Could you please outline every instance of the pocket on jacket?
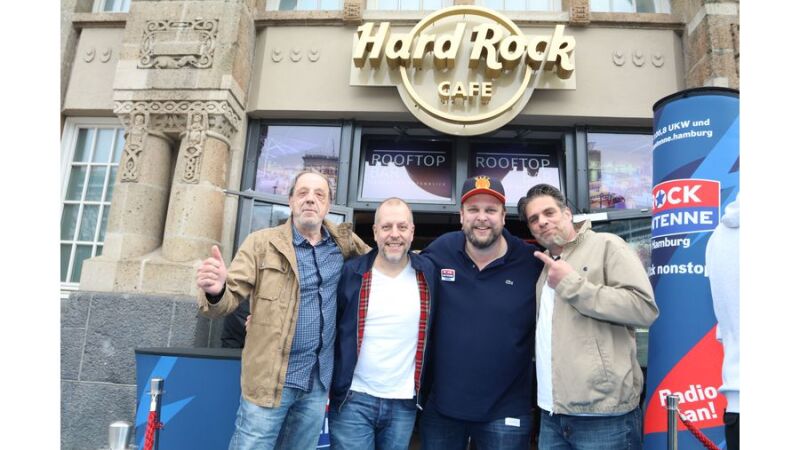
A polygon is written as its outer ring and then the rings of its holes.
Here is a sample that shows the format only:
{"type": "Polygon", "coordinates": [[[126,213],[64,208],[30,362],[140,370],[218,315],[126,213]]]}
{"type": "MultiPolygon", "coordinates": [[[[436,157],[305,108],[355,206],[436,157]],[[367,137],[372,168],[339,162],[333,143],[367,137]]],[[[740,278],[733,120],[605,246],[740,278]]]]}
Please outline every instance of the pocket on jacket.
{"type": "Polygon", "coordinates": [[[584,343],[588,355],[592,355],[589,362],[591,366],[586,369],[590,375],[589,380],[592,390],[603,394],[607,394],[611,392],[614,384],[610,378],[610,372],[608,369],[609,360],[604,353],[597,339],[593,337],[589,337],[584,343]]]}
{"type": "Polygon", "coordinates": [[[274,319],[281,316],[280,311],[288,301],[285,290],[289,280],[289,267],[288,262],[276,254],[268,253],[258,260],[258,291],[256,295],[257,304],[253,305],[253,321],[257,323],[266,323],[270,318],[274,319]]]}

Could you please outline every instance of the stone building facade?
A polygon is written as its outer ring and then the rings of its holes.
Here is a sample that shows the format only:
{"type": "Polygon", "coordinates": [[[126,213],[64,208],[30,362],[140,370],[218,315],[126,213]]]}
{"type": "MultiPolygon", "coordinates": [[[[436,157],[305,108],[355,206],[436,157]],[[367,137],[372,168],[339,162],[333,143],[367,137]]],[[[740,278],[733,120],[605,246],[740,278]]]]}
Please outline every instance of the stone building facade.
{"type": "MultiPolygon", "coordinates": [[[[352,140],[353,125],[372,121],[415,123],[392,89],[351,87],[347,80],[353,34],[364,21],[391,21],[393,26],[409,28],[430,12],[377,10],[371,0],[344,0],[336,10],[279,10],[278,2],[264,0],[122,1],[62,0],[61,40],[64,207],[62,214],[62,309],[61,326],[62,448],[86,450],[105,446],[107,424],[114,420],[133,421],[137,400],[133,349],[143,347],[219,347],[220,323],[202,318],[196,313],[194,272],[212,245],[219,245],[229,261],[237,242],[241,200],[229,192],[243,190],[254,169],[250,148],[262,121],[348,121],[352,140]],[[106,135],[111,149],[103,166],[96,162],[106,135]],[[91,201],[95,169],[107,174],[97,178],[102,194],[91,201]],[[92,156],[78,157],[88,138],[93,144],[92,156]],[[128,5],[123,12],[103,12],[106,4],[128,5]],[[74,174],[87,172],[86,182],[73,182],[74,174]],[[91,239],[80,236],[88,225],[91,239]],[[94,223],[84,218],[92,210],[94,223]]],[[[541,91],[512,123],[520,127],[573,127],[578,137],[590,126],[648,129],[654,101],[681,89],[706,86],[739,87],[739,1],[674,0],[668,13],[593,11],[589,0],[561,0],[552,11],[500,11],[521,27],[532,30],[564,23],[578,42],[577,88],[568,92],[541,91]]],[[[358,171],[353,169],[345,178],[339,174],[336,204],[369,210],[369,202],[353,201],[358,171]]],[[[443,4],[472,5],[473,0],[458,0],[443,4]]],[[[315,160],[311,153],[308,163],[323,164],[324,154],[315,160]]]]}

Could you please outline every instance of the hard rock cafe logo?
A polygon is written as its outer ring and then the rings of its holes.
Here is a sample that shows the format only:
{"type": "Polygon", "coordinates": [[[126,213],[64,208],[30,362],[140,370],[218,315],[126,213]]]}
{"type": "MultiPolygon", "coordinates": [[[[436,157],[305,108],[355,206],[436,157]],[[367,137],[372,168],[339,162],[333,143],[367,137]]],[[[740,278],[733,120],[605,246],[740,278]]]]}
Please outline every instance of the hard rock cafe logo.
{"type": "Polygon", "coordinates": [[[575,38],[564,34],[565,25],[557,25],[549,35],[525,36],[517,26],[504,16],[486,8],[474,6],[455,6],[437,11],[423,19],[407,33],[392,33],[389,22],[363,24],[357,28],[353,41],[353,61],[350,84],[357,86],[381,86],[396,85],[405,105],[419,120],[435,129],[454,135],[477,135],[497,129],[512,120],[527,104],[535,88],[554,89],[575,89],[574,60],[575,38]]]}
{"type": "Polygon", "coordinates": [[[484,176],[480,176],[476,178],[475,184],[475,188],[478,189],[486,189],[490,188],[491,184],[489,178],[484,176]]]}

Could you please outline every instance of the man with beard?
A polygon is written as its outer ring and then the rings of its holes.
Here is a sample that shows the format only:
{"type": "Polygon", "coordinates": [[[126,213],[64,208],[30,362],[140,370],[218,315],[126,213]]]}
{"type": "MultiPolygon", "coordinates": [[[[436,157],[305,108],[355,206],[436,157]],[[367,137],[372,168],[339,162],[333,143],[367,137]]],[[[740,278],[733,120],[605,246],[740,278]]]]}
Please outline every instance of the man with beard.
{"type": "Polygon", "coordinates": [[[436,273],[431,262],[409,251],[414,235],[414,225],[411,210],[400,198],[389,198],[376,209],[373,230],[377,248],[365,255],[348,261],[344,266],[338,289],[337,329],[329,422],[332,449],[387,450],[404,450],[408,448],[415,422],[417,408],[424,398],[420,391],[426,368],[426,345],[432,317],[436,273]]]}
{"type": "Polygon", "coordinates": [[[639,401],[644,379],[636,355],[635,327],[648,327],[659,316],[652,288],[641,261],[622,239],[610,233],[595,233],[587,220],[577,229],[563,195],[556,187],[541,183],[531,188],[518,204],[520,216],[536,239],[547,251],[534,254],[546,264],[537,284],[536,356],[538,405],[541,409],[539,449],[642,449],[642,419],[639,401]]]}
{"type": "Polygon", "coordinates": [[[463,230],[444,234],[431,243],[421,254],[434,262],[438,273],[437,307],[430,346],[432,386],[421,416],[422,450],[465,449],[469,438],[480,448],[529,450],[532,427],[532,406],[533,348],[535,313],[535,283],[542,269],[542,263],[533,257],[534,247],[511,235],[505,228],[505,195],[501,181],[485,176],[478,176],[467,179],[462,188],[460,217],[463,230]]]}
{"type": "Polygon", "coordinates": [[[318,171],[304,170],[296,176],[289,192],[290,218],[285,224],[251,233],[242,244],[228,270],[216,245],[212,247],[211,257],[203,261],[197,272],[198,299],[201,313],[210,318],[232,313],[241,302],[250,297],[251,315],[242,355],[241,396],[234,432],[229,445],[230,450],[269,449],[310,450],[316,448],[324,418],[333,367],[336,303],[336,291],[344,260],[365,253],[369,248],[351,231],[350,224],[335,225],[324,219],[330,208],[332,190],[328,179],[318,171]]]}

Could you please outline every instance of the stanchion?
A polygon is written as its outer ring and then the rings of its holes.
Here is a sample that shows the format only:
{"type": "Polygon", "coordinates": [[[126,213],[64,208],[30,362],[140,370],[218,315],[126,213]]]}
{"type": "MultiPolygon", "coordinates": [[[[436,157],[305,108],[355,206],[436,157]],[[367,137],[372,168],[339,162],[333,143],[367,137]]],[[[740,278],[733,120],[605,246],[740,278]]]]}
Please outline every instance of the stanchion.
{"type": "Polygon", "coordinates": [[[143,450],[158,450],[158,434],[163,425],[160,421],[161,397],[163,390],[164,380],[160,378],[151,378],[150,391],[151,401],[144,441],[143,450]]]}
{"type": "Polygon", "coordinates": [[[667,419],[668,423],[667,440],[667,450],[678,450],[678,429],[678,411],[679,397],[676,395],[669,395],[667,398],[667,419]]]}
{"type": "Polygon", "coordinates": [[[667,398],[667,435],[667,444],[668,450],[678,450],[678,428],[677,421],[679,419],[695,438],[708,450],[721,450],[692,423],[680,414],[679,406],[679,397],[676,395],[669,395],[667,398]]]}

